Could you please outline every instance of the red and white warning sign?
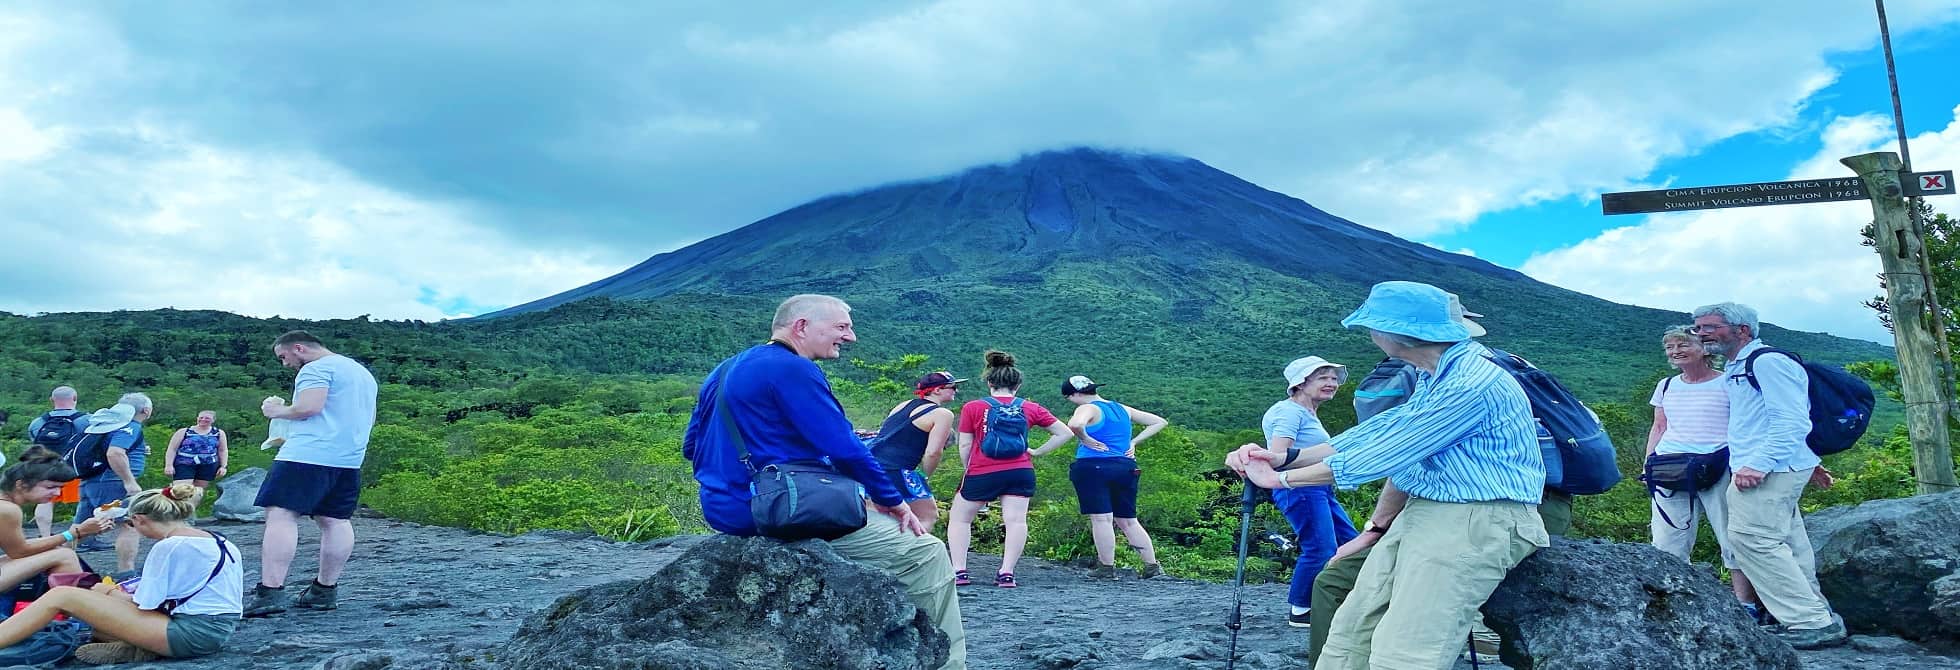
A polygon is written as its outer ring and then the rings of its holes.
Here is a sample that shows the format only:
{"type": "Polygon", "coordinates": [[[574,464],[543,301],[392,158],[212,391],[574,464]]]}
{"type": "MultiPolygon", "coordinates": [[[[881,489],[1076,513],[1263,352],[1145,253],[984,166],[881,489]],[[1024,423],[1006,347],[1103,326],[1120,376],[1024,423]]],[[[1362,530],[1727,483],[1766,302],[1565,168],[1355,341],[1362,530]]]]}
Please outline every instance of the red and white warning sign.
{"type": "Polygon", "coordinates": [[[1904,180],[1906,187],[1906,195],[1913,196],[1948,195],[1955,194],[1954,173],[1950,170],[1945,171],[1923,172],[1910,173],[1908,180],[1904,180]]]}

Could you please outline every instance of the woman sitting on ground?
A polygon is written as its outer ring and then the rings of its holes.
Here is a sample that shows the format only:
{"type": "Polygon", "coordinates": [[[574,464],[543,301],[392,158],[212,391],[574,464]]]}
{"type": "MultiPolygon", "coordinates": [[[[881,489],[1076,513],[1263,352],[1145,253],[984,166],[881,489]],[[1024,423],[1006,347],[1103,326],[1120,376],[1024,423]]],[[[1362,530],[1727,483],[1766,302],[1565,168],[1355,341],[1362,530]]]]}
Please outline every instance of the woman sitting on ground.
{"type": "Polygon", "coordinates": [[[65,484],[76,479],[76,472],[54,452],[44,447],[36,446],[25,451],[17,464],[0,473],[0,549],[6,553],[0,560],[0,591],[8,590],[44,572],[83,572],[75,551],[66,545],[81,538],[99,534],[113,528],[113,521],[90,519],[58,535],[26,539],[23,528],[24,507],[50,502],[59,494],[65,484]]]}
{"type": "Polygon", "coordinates": [[[1060,393],[1077,407],[1067,425],[1079,441],[1069,475],[1078,497],[1078,510],[1090,520],[1092,538],[1096,549],[1097,565],[1091,572],[1092,577],[1115,578],[1115,532],[1121,530],[1128,545],[1138,553],[1143,565],[1138,575],[1145,580],[1165,574],[1156,556],[1152,539],[1138,519],[1137,504],[1141,471],[1136,458],[1137,445],[1169,425],[1162,417],[1103,398],[1098,392],[1101,385],[1079,374],[1063,382],[1060,393]],[[1143,425],[1143,431],[1132,434],[1132,425],[1143,425]]]}
{"type": "Polygon", "coordinates": [[[237,548],[220,536],[186,525],[196,487],[177,483],[168,488],[142,491],[132,498],[127,522],[143,536],[155,540],[133,594],[106,583],[91,590],[67,586],[55,587],[24,610],[0,622],[0,648],[18,643],[48,624],[57,614],[67,614],[92,626],[96,639],[119,640],[82,645],[75,659],[94,664],[136,662],[167,656],[182,658],[202,656],[218,652],[235,630],[242,613],[243,577],[237,548]]]}

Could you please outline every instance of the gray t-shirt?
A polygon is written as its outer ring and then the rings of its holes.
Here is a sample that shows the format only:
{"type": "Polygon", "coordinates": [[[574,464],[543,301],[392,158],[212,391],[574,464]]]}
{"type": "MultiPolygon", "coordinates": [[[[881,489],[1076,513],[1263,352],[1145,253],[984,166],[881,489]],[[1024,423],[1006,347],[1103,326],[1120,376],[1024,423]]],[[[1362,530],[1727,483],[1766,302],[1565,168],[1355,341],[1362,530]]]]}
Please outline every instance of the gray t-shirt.
{"type": "Polygon", "coordinates": [[[307,389],[327,388],[327,399],[321,412],[311,417],[292,421],[285,442],[275,460],[344,468],[361,468],[376,414],[377,382],[364,366],[345,356],[334,354],[312,361],[301,368],[294,384],[294,398],[307,389]]]}

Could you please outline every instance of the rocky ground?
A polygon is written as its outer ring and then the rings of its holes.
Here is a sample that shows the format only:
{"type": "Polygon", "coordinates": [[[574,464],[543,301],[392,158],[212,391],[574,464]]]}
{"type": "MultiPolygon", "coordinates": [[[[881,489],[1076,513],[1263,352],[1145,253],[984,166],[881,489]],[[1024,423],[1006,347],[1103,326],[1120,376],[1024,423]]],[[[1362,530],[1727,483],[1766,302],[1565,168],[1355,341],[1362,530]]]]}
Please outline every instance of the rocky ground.
{"type": "MultiPolygon", "coordinates": [[[[650,575],[693,544],[689,537],[644,544],[617,544],[586,537],[550,533],[502,537],[376,518],[358,518],[358,553],[342,581],[340,610],[296,613],[244,621],[225,652],[207,658],[126,666],[177,669],[304,669],[367,670],[442,667],[444,658],[482,659],[514,633],[528,614],[581,587],[650,575]]],[[[969,637],[971,666],[977,670],[1036,668],[1224,668],[1231,586],[1176,579],[1091,581],[1084,570],[1028,559],[1016,571],[1023,587],[1010,590],[977,584],[962,590],[962,603],[969,637]]],[[[1284,585],[1250,585],[1245,588],[1245,624],[1239,640],[1240,668],[1304,668],[1306,634],[1285,625],[1284,585]]],[[[1960,667],[1960,658],[1938,655],[1894,637],[1860,637],[1843,649],[1801,653],[1805,667],[1823,670],[1897,670],[1960,667]]],[[[255,579],[260,530],[256,524],[212,525],[246,549],[248,581],[255,579]]],[[[311,528],[303,526],[301,555],[294,567],[294,581],[301,585],[314,571],[311,528]]],[[[992,557],[976,556],[971,568],[975,575],[991,576],[997,565],[992,557]]],[[[89,557],[98,562],[113,561],[105,553],[89,557]]]]}

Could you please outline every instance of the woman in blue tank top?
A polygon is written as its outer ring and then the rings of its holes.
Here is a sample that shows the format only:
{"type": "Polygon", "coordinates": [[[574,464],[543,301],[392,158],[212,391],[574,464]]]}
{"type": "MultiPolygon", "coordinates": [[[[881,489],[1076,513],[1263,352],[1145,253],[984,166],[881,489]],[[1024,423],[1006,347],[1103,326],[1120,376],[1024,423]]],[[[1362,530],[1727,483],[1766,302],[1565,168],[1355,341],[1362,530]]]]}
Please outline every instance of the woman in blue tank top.
{"type": "Polygon", "coordinates": [[[1136,504],[1141,472],[1136,460],[1136,446],[1169,425],[1164,418],[1102,398],[1098,392],[1100,385],[1079,374],[1062,383],[1062,395],[1077,406],[1067,425],[1079,441],[1069,475],[1077,494],[1079,511],[1089,518],[1098,563],[1091,576],[1115,578],[1115,532],[1121,530],[1131,548],[1137,551],[1144,565],[1139,575],[1146,579],[1164,574],[1155,554],[1153,541],[1138,520],[1136,504]],[[1133,425],[1143,425],[1142,431],[1133,435],[1133,425]]]}
{"type": "Polygon", "coordinates": [[[176,484],[188,483],[195,487],[196,493],[193,501],[193,510],[202,499],[211,483],[228,473],[228,440],[224,431],[215,427],[215,411],[204,410],[197,413],[195,426],[179,429],[173,434],[166,453],[164,473],[176,484]]]}

